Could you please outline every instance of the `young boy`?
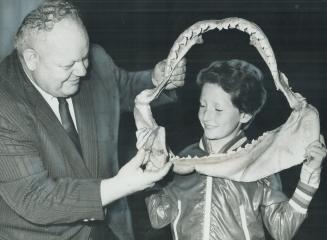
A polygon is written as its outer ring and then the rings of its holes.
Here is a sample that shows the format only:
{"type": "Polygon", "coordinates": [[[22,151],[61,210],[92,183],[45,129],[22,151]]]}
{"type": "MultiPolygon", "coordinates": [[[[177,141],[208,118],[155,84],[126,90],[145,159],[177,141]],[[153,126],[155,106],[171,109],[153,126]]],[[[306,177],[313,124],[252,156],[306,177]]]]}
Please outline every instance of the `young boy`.
{"type": "MultiPolygon", "coordinates": [[[[146,200],[151,223],[154,228],[161,228],[171,223],[174,240],[215,240],[219,239],[226,240],[234,239],[241,240],[250,240],[265,239],[264,225],[274,239],[291,239],[307,216],[307,208],[319,184],[321,163],[326,154],[326,149],[323,143],[316,141],[307,147],[306,154],[312,159],[303,165],[300,180],[296,190],[290,200],[281,192],[281,183],[278,175],[273,175],[255,182],[243,183],[194,173],[186,175],[177,175],[160,191],[149,196],[146,200]]],[[[198,143],[189,146],[181,152],[179,156],[203,156],[214,153],[223,153],[239,148],[248,142],[243,130],[253,119],[263,106],[266,98],[266,92],[263,86],[261,71],[251,64],[241,60],[231,60],[229,61],[215,61],[207,68],[200,71],[197,78],[197,82],[201,87],[200,106],[198,116],[204,132],[203,136],[198,143]]]]}

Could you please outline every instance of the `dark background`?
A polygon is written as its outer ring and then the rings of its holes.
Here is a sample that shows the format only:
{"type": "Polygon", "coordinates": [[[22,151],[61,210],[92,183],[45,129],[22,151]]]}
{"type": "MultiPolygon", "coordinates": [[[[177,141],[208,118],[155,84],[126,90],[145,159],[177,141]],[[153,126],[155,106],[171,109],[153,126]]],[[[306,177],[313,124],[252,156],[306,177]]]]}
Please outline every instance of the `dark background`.
{"type": "MultiPolygon", "coordinates": [[[[327,41],[327,5],[326,0],[288,1],[284,0],[272,1],[264,0],[240,1],[211,1],[205,0],[199,1],[155,0],[106,0],[80,0],[74,2],[80,8],[88,29],[92,42],[101,44],[113,58],[117,65],[128,70],[137,70],[150,69],[159,61],[167,57],[172,44],[183,31],[197,21],[209,19],[219,19],[232,16],[241,17],[254,22],[260,26],[267,36],[275,52],[279,69],[288,76],[290,84],[294,91],[300,93],[307,98],[308,102],[316,107],[320,113],[322,133],[327,136],[327,108],[325,104],[327,99],[326,69],[327,57],[326,45],[327,41]]],[[[204,44],[193,47],[187,55],[187,64],[186,85],[178,90],[179,102],[154,110],[154,115],[159,124],[166,127],[168,143],[172,149],[176,153],[189,144],[198,140],[201,135],[201,130],[197,118],[197,101],[198,91],[194,84],[194,80],[197,72],[214,60],[237,58],[247,60],[262,69],[265,75],[265,84],[269,94],[265,108],[258,116],[248,132],[249,136],[256,136],[264,131],[275,128],[283,123],[289,115],[290,110],[282,94],[276,91],[269,71],[257,51],[249,43],[249,36],[235,30],[217,32],[212,31],[204,35],[204,44]]],[[[313,239],[327,239],[327,203],[326,170],[323,170],[321,186],[311,204],[308,218],[302,226],[295,238],[300,240],[313,239]]],[[[144,202],[144,192],[128,197],[132,210],[136,239],[168,239],[169,230],[153,230],[149,223],[144,202]]],[[[122,115],[119,146],[120,156],[122,165],[135,154],[135,128],[133,116],[130,112],[122,115]]],[[[294,167],[281,173],[285,193],[291,196],[299,178],[300,167],[294,167]]]]}

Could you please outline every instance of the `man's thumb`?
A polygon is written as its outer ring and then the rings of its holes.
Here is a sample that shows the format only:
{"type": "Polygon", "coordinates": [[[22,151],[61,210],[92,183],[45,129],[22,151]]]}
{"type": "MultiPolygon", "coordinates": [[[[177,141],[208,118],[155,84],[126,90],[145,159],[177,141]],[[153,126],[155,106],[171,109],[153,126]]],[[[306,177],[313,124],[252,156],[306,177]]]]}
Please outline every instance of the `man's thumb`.
{"type": "Polygon", "coordinates": [[[141,148],[131,160],[130,163],[133,167],[137,168],[141,166],[145,161],[145,158],[147,155],[145,150],[141,148]]]}

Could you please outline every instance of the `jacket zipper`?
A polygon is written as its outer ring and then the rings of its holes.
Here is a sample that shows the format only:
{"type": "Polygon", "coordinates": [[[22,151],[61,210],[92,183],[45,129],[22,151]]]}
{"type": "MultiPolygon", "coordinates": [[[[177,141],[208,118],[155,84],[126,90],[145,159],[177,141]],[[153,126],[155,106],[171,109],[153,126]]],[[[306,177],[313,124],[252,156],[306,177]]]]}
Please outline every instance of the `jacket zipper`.
{"type": "Polygon", "coordinates": [[[244,206],[242,203],[239,207],[240,211],[241,221],[242,227],[245,237],[246,240],[250,240],[250,236],[249,231],[247,225],[246,216],[244,206]]]}
{"type": "Polygon", "coordinates": [[[181,215],[181,200],[179,200],[177,201],[178,213],[176,219],[174,221],[173,225],[174,239],[177,240],[178,240],[177,227],[177,225],[181,215]]]}
{"type": "Polygon", "coordinates": [[[206,180],[206,184],[205,203],[204,215],[203,234],[203,240],[209,240],[210,226],[211,207],[212,195],[212,182],[213,178],[209,176],[208,176],[206,180]]]}

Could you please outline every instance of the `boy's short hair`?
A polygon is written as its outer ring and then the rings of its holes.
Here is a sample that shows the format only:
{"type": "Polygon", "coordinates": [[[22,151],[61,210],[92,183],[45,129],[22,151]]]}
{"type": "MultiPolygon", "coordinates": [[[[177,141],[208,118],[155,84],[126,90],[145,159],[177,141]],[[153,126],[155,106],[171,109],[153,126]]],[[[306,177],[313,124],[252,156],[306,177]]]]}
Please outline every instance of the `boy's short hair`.
{"type": "Polygon", "coordinates": [[[232,60],[222,61],[214,61],[208,67],[201,70],[200,71],[197,76],[197,84],[202,86],[206,83],[218,84],[223,90],[231,95],[231,100],[235,107],[237,107],[241,112],[250,114],[254,117],[262,108],[266,100],[266,91],[263,85],[263,76],[260,70],[253,65],[243,60],[233,59],[232,60]]]}

